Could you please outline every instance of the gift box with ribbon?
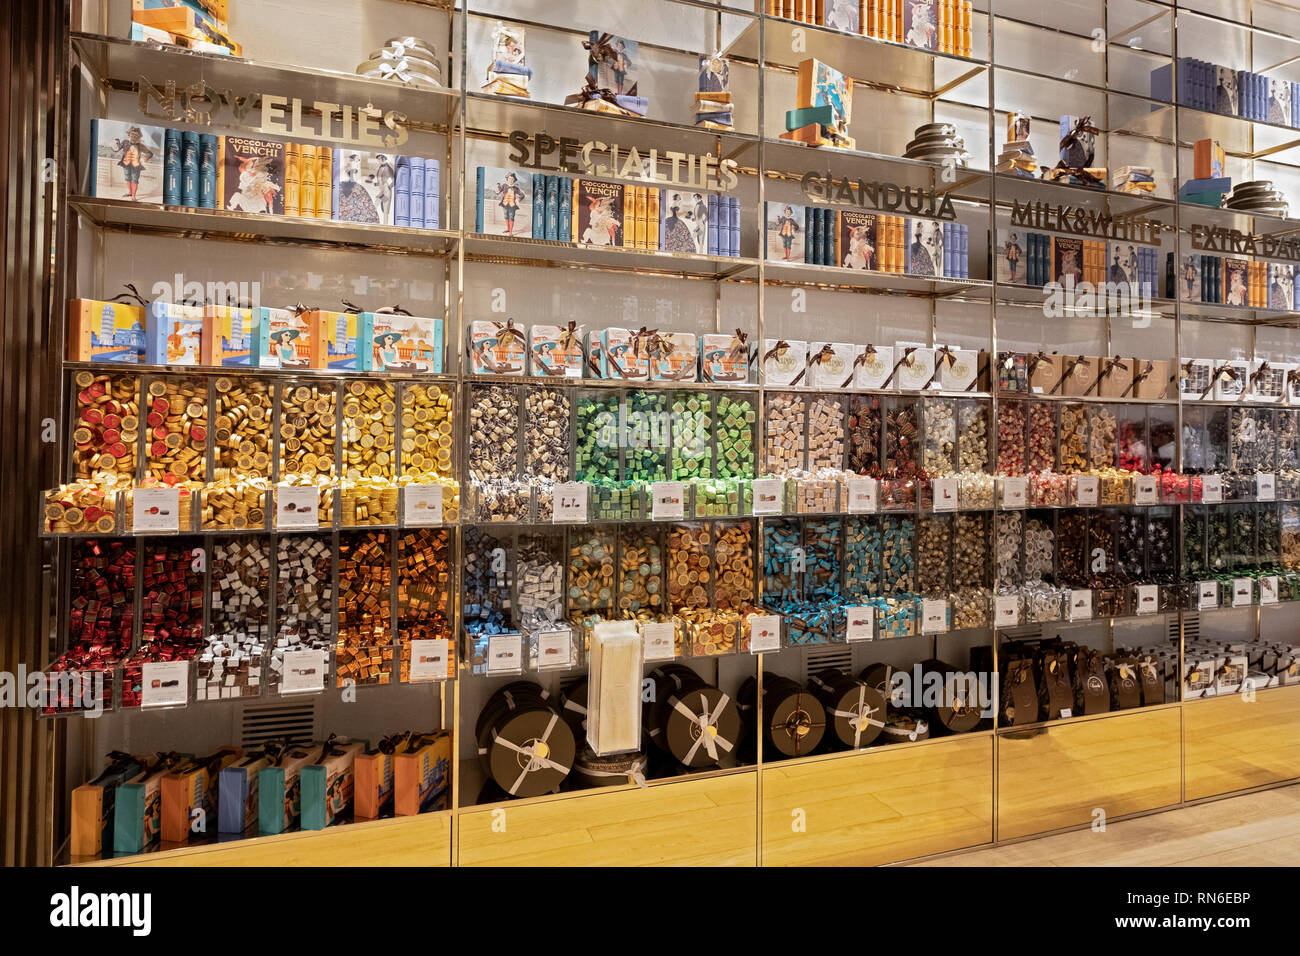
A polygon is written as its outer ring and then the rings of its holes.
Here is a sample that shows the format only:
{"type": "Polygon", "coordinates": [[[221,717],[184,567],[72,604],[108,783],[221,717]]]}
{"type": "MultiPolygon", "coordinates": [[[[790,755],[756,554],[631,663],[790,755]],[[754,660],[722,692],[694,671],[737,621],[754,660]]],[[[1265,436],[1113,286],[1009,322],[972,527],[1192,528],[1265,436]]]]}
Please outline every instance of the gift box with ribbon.
{"type": "Polygon", "coordinates": [[[398,749],[393,756],[394,813],[399,816],[414,815],[442,808],[450,779],[451,751],[451,734],[443,729],[409,737],[404,746],[398,749]]]}
{"type": "Polygon", "coordinates": [[[472,375],[505,375],[520,376],[524,374],[526,362],[525,336],[523,328],[515,325],[512,319],[507,319],[504,323],[490,320],[475,320],[470,323],[468,331],[469,370],[472,375]]]}
{"type": "Polygon", "coordinates": [[[217,812],[218,778],[221,771],[238,760],[241,755],[240,748],[226,746],[206,756],[194,758],[164,776],[161,782],[161,837],[164,842],[185,842],[194,834],[202,835],[213,830],[211,816],[217,812]]]}
{"type": "Polygon", "coordinates": [[[302,768],[316,760],[320,750],[319,746],[295,745],[284,749],[271,760],[270,765],[258,773],[258,829],[260,834],[277,834],[291,828],[299,819],[301,807],[300,775],[302,768]]]}
{"type": "Polygon", "coordinates": [[[98,856],[106,849],[111,849],[113,842],[114,808],[117,791],[121,786],[141,780],[147,772],[149,761],[147,757],[138,757],[119,751],[109,753],[109,763],[95,778],[73,790],[71,797],[71,829],[70,852],[74,858],[98,856]]]}
{"type": "Polygon", "coordinates": [[[301,827],[305,830],[320,830],[330,825],[340,816],[346,813],[352,806],[355,786],[354,763],[356,756],[365,752],[368,746],[365,741],[343,742],[332,735],[323,745],[316,761],[303,767],[300,772],[301,802],[301,827]]]}
{"type": "Polygon", "coordinates": [[[557,378],[582,378],[585,364],[583,343],[586,329],[570,320],[565,326],[547,325],[533,325],[528,330],[528,366],[529,374],[536,377],[557,378]]]}

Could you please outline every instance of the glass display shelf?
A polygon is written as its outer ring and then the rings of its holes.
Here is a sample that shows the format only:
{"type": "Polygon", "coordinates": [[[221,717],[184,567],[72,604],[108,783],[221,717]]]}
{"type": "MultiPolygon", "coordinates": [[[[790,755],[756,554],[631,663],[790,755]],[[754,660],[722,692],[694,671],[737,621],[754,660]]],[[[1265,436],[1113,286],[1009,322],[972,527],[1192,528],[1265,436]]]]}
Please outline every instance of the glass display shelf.
{"type": "Polygon", "coordinates": [[[289,216],[260,215],[226,210],[163,205],[77,195],[68,199],[71,208],[97,226],[113,230],[188,239],[212,239],[272,245],[314,246],[386,254],[402,254],[439,258],[451,255],[459,240],[459,233],[448,230],[385,226],[289,216]]]}
{"type": "Polygon", "coordinates": [[[791,285],[824,288],[836,287],[937,298],[957,298],[987,302],[993,285],[990,280],[923,276],[870,270],[857,270],[834,266],[823,266],[769,259],[765,261],[765,278],[768,285],[791,285]]]}
{"type": "MultiPolygon", "coordinates": [[[[252,97],[252,107],[259,110],[262,93],[301,98],[305,102],[325,101],[358,107],[372,106],[405,114],[411,128],[442,132],[454,123],[460,111],[460,90],[450,87],[436,88],[418,87],[341,72],[240,57],[192,51],[184,48],[80,32],[71,33],[72,49],[100,82],[114,89],[136,91],[142,76],[157,84],[173,81],[178,88],[201,81],[214,88],[252,97]]],[[[444,62],[444,76],[456,77],[459,71],[448,71],[444,62]]],[[[223,111],[216,114],[218,119],[228,114],[223,111]]]]}
{"type": "Polygon", "coordinates": [[[464,238],[464,246],[467,263],[484,263],[494,265],[531,265],[591,269],[595,267],[610,271],[723,280],[737,280],[756,277],[758,260],[742,257],[715,256],[653,251],[613,246],[596,246],[526,238],[495,236],[471,233],[464,238]]]}
{"type": "MultiPolygon", "coordinates": [[[[985,169],[959,166],[954,168],[951,182],[944,179],[945,167],[931,162],[866,151],[811,146],[807,144],[773,137],[763,137],[763,168],[765,173],[792,173],[799,177],[809,172],[834,177],[838,180],[875,179],[902,187],[933,189],[958,201],[977,203],[987,202],[989,195],[989,172],[985,169]]],[[[906,211],[861,207],[868,211],[906,215],[906,211]]]]}
{"type": "MultiPolygon", "coordinates": [[[[559,104],[511,96],[470,92],[465,96],[465,129],[469,139],[489,139],[503,141],[512,130],[523,130],[530,136],[543,130],[554,138],[569,137],[581,144],[589,141],[614,142],[624,151],[634,146],[644,154],[648,148],[655,148],[661,156],[671,151],[705,154],[756,164],[756,149],[759,139],[756,134],[714,129],[654,119],[588,111],[559,104]]],[[[471,169],[475,164],[472,155],[467,161],[471,169]]],[[[537,169],[538,172],[553,173],[553,169],[537,169]]],[[[646,185],[672,185],[647,181],[646,185]]]]}
{"type": "MultiPolygon", "coordinates": [[[[858,83],[880,89],[934,97],[984,73],[989,65],[984,59],[931,51],[903,44],[768,15],[746,27],[722,52],[726,56],[757,64],[761,58],[766,66],[795,72],[802,61],[812,57],[834,66],[858,83]],[[802,43],[796,46],[790,42],[792,29],[801,31],[802,43]]],[[[987,14],[976,9],[972,17],[972,51],[980,51],[986,44],[987,14]]]]}

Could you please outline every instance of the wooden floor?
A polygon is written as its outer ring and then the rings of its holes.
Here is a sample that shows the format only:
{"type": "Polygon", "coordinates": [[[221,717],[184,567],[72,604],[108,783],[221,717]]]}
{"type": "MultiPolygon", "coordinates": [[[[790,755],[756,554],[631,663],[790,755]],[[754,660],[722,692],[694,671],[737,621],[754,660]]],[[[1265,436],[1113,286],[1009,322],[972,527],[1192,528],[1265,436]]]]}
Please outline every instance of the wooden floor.
{"type": "Polygon", "coordinates": [[[1112,823],[1102,832],[1080,830],[1003,846],[958,853],[912,865],[933,866],[1300,866],[1300,784],[1112,823]]]}

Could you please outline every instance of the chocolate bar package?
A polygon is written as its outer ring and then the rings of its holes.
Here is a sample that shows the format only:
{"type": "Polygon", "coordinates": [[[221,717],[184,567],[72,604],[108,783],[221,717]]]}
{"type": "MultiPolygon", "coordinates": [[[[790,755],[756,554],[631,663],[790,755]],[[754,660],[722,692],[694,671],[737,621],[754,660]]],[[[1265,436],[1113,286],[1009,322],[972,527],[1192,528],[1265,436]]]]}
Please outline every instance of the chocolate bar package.
{"type": "Polygon", "coordinates": [[[221,770],[237,761],[242,754],[238,747],[226,747],[204,757],[198,757],[164,775],[161,782],[161,837],[164,842],[173,843],[187,842],[192,833],[204,834],[213,830],[213,821],[209,819],[217,813],[218,780],[221,770]]]}
{"type": "Polygon", "coordinates": [[[161,127],[106,119],[91,119],[89,195],[96,198],[162,204],[164,192],[164,157],[165,133],[161,127]]]}
{"type": "Polygon", "coordinates": [[[211,366],[248,366],[251,362],[253,335],[256,324],[253,309],[225,306],[209,305],[204,307],[203,364],[211,366]]]}
{"type": "Polygon", "coordinates": [[[385,312],[363,312],[358,315],[358,340],[356,366],[359,370],[388,372],[405,374],[418,373],[441,373],[444,369],[443,319],[419,317],[404,313],[389,311],[385,312]]]}
{"type": "Polygon", "coordinates": [[[324,744],[320,755],[315,761],[303,767],[300,773],[301,799],[301,827],[305,830],[320,830],[330,825],[352,807],[354,792],[354,762],[357,755],[364,753],[368,746],[364,741],[344,743],[331,739],[324,744]]]}
{"type": "MultiPolygon", "coordinates": [[[[479,166],[477,170],[476,191],[477,198],[475,231],[480,234],[530,238],[543,238],[533,232],[533,203],[541,203],[541,198],[532,196],[533,178],[515,169],[479,166]]],[[[621,216],[621,201],[618,210],[621,216]]]]}
{"type": "Polygon", "coordinates": [[[112,846],[114,854],[133,854],[141,852],[158,839],[161,829],[161,798],[162,780],[171,770],[188,762],[192,757],[186,754],[168,753],[159,756],[156,762],[150,763],[134,781],[120,785],[115,794],[113,813],[113,833],[112,846]]]}
{"type": "Polygon", "coordinates": [[[877,234],[877,214],[853,210],[842,210],[835,213],[835,241],[834,264],[841,267],[858,270],[871,270],[879,268],[876,256],[877,234]]]}
{"type": "Polygon", "coordinates": [[[552,325],[533,325],[528,330],[528,366],[529,374],[536,377],[555,378],[583,378],[584,359],[583,342],[586,329],[571,321],[564,327],[552,325]]]}
{"type": "Polygon", "coordinates": [[[624,235],[626,215],[624,185],[580,179],[574,181],[572,205],[572,220],[571,241],[585,245],[602,246],[625,246],[624,235]]]}
{"type": "Polygon", "coordinates": [[[257,823],[260,834],[277,834],[292,828],[300,818],[301,804],[300,773],[302,768],[314,762],[320,753],[320,746],[295,745],[286,749],[272,759],[270,765],[258,773],[258,808],[257,823]]]}
{"type": "Polygon", "coordinates": [[[469,373],[479,375],[498,375],[521,376],[525,373],[526,355],[524,330],[514,324],[513,319],[507,319],[505,323],[486,320],[471,321],[467,331],[468,343],[469,373]]]}
{"type": "Polygon", "coordinates": [[[145,310],[143,306],[119,302],[111,302],[86,299],[72,299],[69,306],[68,360],[75,362],[97,362],[137,364],[145,360],[145,310]]]}
{"type": "Polygon", "coordinates": [[[334,148],[332,155],[331,179],[332,191],[332,218],[337,221],[393,226],[394,222],[396,177],[394,155],[386,152],[370,152],[347,148],[334,148]]]}
{"type": "Polygon", "coordinates": [[[911,275],[932,276],[943,276],[944,249],[942,224],[934,220],[914,218],[907,220],[908,253],[906,272],[911,275]]]}
{"type": "Polygon", "coordinates": [[[1084,281],[1084,247],[1082,238],[1052,237],[1052,267],[1051,280],[1064,284],[1068,277],[1072,278],[1076,287],[1084,281]]]}
{"type": "Polygon", "coordinates": [[[149,762],[147,757],[136,757],[120,751],[109,753],[109,763],[96,777],[73,790],[71,796],[71,825],[70,854],[75,858],[98,856],[113,844],[114,809],[116,794],[120,786],[143,779],[149,762]]]}
{"type": "Polygon", "coordinates": [[[267,767],[282,748],[275,744],[268,744],[246,755],[220,771],[218,782],[218,833],[235,834],[243,833],[256,825],[259,806],[258,784],[261,771],[267,767]]]}
{"type": "Polygon", "coordinates": [[[660,192],[660,204],[657,213],[659,220],[659,239],[658,248],[663,251],[696,254],[708,254],[710,236],[720,228],[719,223],[710,221],[708,196],[700,191],[664,188],[660,192]]]}
{"type": "Polygon", "coordinates": [[[774,202],[769,200],[766,204],[766,257],[769,261],[806,262],[806,253],[805,206],[800,204],[774,202]]]}
{"type": "Polygon", "coordinates": [[[253,367],[264,369],[288,369],[311,368],[314,348],[313,325],[308,321],[309,311],[260,307],[253,312],[255,324],[250,343],[252,348],[250,362],[253,367]]]}
{"type": "Polygon", "coordinates": [[[248,213],[282,215],[285,210],[285,144],[261,139],[228,135],[221,137],[220,157],[217,167],[217,195],[221,209],[248,213]]]}
{"type": "Polygon", "coordinates": [[[412,737],[393,757],[394,785],[394,811],[397,816],[413,815],[441,808],[439,802],[446,794],[450,777],[451,735],[444,730],[412,737]]]}
{"type": "Polygon", "coordinates": [[[155,301],[147,308],[145,318],[145,362],[150,364],[174,366],[196,366],[202,364],[204,353],[204,307],[184,305],[155,301]]]}
{"type": "Polygon", "coordinates": [[[997,280],[1001,283],[1012,284],[1024,284],[1028,282],[1026,239],[1025,234],[1012,230],[999,241],[995,264],[997,280]]]}

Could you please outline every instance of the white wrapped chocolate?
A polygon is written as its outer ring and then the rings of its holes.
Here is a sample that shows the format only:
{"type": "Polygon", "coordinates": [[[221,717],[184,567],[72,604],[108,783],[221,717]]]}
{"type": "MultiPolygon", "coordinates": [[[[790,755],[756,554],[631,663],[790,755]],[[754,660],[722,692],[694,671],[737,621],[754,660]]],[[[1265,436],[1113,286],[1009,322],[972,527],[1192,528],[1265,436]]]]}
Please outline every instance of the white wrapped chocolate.
{"type": "Polygon", "coordinates": [[[588,743],[597,756],[640,750],[641,704],[642,640],[635,621],[604,621],[595,625],[592,632],[590,654],[587,735],[588,743]]]}

